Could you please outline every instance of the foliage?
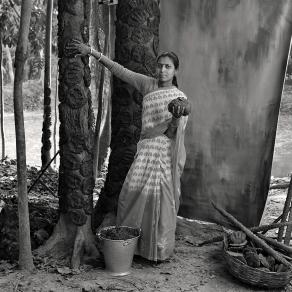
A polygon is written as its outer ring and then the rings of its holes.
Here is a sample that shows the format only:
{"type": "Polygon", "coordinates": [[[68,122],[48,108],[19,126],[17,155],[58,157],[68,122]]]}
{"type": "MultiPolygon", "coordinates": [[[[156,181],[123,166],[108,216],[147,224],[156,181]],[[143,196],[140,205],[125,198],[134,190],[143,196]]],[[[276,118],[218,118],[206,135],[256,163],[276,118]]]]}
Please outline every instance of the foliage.
{"type": "MultiPolygon", "coordinates": [[[[11,48],[16,46],[18,36],[20,17],[21,1],[13,0],[2,0],[0,3],[0,28],[2,35],[2,39],[3,45],[7,45],[11,48]]],[[[29,56],[32,56],[34,58],[40,59],[40,53],[44,48],[45,44],[46,14],[46,8],[47,0],[33,0],[33,4],[31,18],[29,36],[30,47],[30,51],[29,56]]],[[[53,22],[53,30],[52,47],[54,53],[57,49],[57,11],[56,7],[57,1],[54,1],[53,22]]],[[[42,62],[43,61],[39,60],[39,65],[42,66],[42,62]]]]}
{"type": "Polygon", "coordinates": [[[4,45],[8,45],[9,47],[16,46],[19,22],[20,21],[19,16],[20,6],[16,6],[11,0],[2,0],[4,1],[0,3],[0,12],[1,10],[0,19],[0,28],[2,35],[2,41],[4,45]]]}

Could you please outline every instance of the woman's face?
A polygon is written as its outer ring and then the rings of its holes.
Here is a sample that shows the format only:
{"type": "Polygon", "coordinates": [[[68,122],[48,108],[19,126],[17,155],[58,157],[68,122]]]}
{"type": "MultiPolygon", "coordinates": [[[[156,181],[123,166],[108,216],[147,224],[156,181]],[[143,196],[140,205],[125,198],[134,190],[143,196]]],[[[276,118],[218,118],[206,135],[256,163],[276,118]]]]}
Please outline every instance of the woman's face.
{"type": "Polygon", "coordinates": [[[164,57],[160,57],[157,62],[157,70],[159,82],[160,82],[165,85],[171,85],[172,83],[173,77],[176,75],[177,71],[174,66],[172,59],[166,56],[164,57]]]}

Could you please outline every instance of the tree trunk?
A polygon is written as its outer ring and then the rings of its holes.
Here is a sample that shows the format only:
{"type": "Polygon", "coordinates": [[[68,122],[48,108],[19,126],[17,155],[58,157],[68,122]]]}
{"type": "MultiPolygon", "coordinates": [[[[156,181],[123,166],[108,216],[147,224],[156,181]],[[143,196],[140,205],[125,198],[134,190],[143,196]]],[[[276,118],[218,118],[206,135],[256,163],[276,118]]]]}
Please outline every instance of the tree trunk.
{"type": "Polygon", "coordinates": [[[27,56],[28,40],[29,27],[32,5],[32,1],[28,0],[23,0],[21,7],[21,14],[19,36],[15,56],[15,69],[14,92],[14,105],[15,127],[16,141],[17,163],[18,200],[19,226],[19,265],[21,269],[30,270],[34,268],[31,249],[29,213],[28,209],[27,186],[26,163],[26,150],[24,126],[23,105],[22,89],[24,68],[24,64],[27,56]]]}
{"type": "Polygon", "coordinates": [[[51,136],[51,132],[50,128],[52,123],[51,118],[51,60],[52,28],[52,20],[53,4],[53,0],[48,0],[47,4],[46,27],[45,53],[45,61],[44,84],[44,114],[43,118],[42,139],[41,157],[42,165],[42,169],[46,166],[51,159],[51,153],[50,155],[51,146],[51,142],[50,140],[51,136]]]}
{"type": "Polygon", "coordinates": [[[14,81],[14,77],[13,64],[11,55],[9,47],[6,44],[4,47],[4,50],[7,62],[8,77],[9,83],[13,83],[14,81]]]}
{"type": "MultiPolygon", "coordinates": [[[[56,140],[57,132],[57,126],[58,114],[57,110],[58,106],[57,107],[58,87],[58,79],[59,73],[57,69],[56,76],[56,85],[55,89],[54,104],[54,120],[53,137],[54,157],[57,152],[57,138],[56,140]]],[[[54,160],[54,166],[56,166],[56,157],[54,160]]]]}
{"type": "Polygon", "coordinates": [[[2,155],[2,159],[6,158],[5,157],[5,140],[4,123],[4,108],[3,89],[3,83],[2,64],[3,57],[2,50],[2,35],[0,30],[0,112],[1,130],[1,137],[2,155]]]}
{"type": "MultiPolygon", "coordinates": [[[[105,83],[108,88],[108,92],[104,93],[103,106],[103,116],[101,126],[101,133],[99,149],[98,166],[98,171],[100,171],[108,155],[108,151],[110,146],[111,126],[111,102],[110,98],[112,89],[112,80],[110,71],[106,71],[106,78],[105,83]]],[[[108,21],[109,29],[109,33],[108,55],[111,59],[113,57],[114,37],[114,25],[115,9],[115,5],[111,5],[113,6],[109,6],[109,17],[108,21]]]]}
{"type": "MultiPolygon", "coordinates": [[[[131,86],[114,77],[113,82],[112,107],[112,116],[111,153],[109,161],[108,174],[105,184],[95,209],[95,217],[94,228],[100,225],[106,213],[111,212],[116,212],[117,207],[118,197],[128,171],[133,161],[136,150],[136,146],[140,137],[141,125],[142,102],[143,96],[131,86]]],[[[154,76],[156,72],[156,58],[158,50],[158,43],[159,21],[160,14],[159,7],[159,1],[153,0],[134,1],[124,0],[119,2],[116,12],[116,30],[115,53],[115,60],[126,67],[134,71],[150,76],[154,76]]]]}
{"type": "MultiPolygon", "coordinates": [[[[101,125],[96,127],[96,131],[98,130],[99,134],[96,133],[94,146],[96,150],[94,150],[94,177],[96,178],[103,164],[108,152],[110,135],[109,137],[110,126],[108,122],[110,118],[109,115],[109,103],[111,73],[103,68],[95,58],[91,58],[91,67],[93,71],[91,88],[92,90],[92,95],[97,97],[97,107],[98,111],[96,124],[101,125]],[[103,86],[104,90],[101,90],[101,75],[104,74],[104,84],[103,86]],[[100,93],[103,93],[101,100],[99,97],[100,93]]],[[[106,38],[108,26],[113,26],[112,20],[109,24],[107,19],[113,14],[115,6],[100,5],[96,0],[93,4],[92,13],[92,24],[91,45],[101,51],[104,51],[106,44],[106,38]]]]}
{"type": "MultiPolygon", "coordinates": [[[[98,95],[98,111],[96,121],[94,140],[94,146],[93,150],[94,156],[93,165],[94,177],[96,180],[99,166],[100,159],[99,161],[100,152],[101,132],[102,134],[105,122],[107,107],[105,107],[105,101],[107,97],[104,96],[105,75],[106,73],[104,65],[101,70],[99,86],[98,95]],[[102,124],[103,121],[103,126],[102,124]]],[[[104,15],[104,32],[105,36],[103,52],[104,55],[108,55],[109,37],[109,8],[110,7],[106,6],[107,9],[102,11],[107,15],[104,15]]]]}
{"type": "Polygon", "coordinates": [[[69,55],[65,49],[67,42],[74,38],[89,43],[89,18],[90,0],[77,0],[73,2],[69,0],[58,0],[58,19],[59,23],[58,40],[59,66],[59,94],[60,142],[59,195],[60,218],[52,236],[43,247],[39,249],[39,253],[49,253],[57,257],[71,254],[71,267],[78,268],[84,254],[96,259],[99,255],[91,228],[91,215],[93,207],[93,189],[94,185],[93,170],[93,123],[94,119],[91,101],[89,60],[88,56],[82,57],[76,57],[69,55]]]}

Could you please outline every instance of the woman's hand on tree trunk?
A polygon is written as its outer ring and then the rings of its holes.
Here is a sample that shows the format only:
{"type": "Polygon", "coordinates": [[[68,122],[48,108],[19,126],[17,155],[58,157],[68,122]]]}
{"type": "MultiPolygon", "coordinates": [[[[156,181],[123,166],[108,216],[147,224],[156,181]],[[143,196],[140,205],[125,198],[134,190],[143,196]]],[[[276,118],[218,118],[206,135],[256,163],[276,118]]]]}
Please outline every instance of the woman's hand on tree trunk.
{"type": "Polygon", "coordinates": [[[65,53],[67,56],[74,57],[81,56],[85,56],[91,53],[91,47],[83,43],[79,40],[75,39],[70,40],[65,47],[65,53]]]}

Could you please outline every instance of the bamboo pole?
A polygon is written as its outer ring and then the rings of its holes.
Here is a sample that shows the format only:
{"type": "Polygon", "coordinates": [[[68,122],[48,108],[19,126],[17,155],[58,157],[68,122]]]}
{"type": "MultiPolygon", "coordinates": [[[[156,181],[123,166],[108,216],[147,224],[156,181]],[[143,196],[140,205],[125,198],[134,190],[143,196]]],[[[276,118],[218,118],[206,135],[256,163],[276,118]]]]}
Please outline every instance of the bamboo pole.
{"type": "Polygon", "coordinates": [[[292,265],[279,253],[269,246],[265,241],[261,239],[257,236],[240,222],[225,210],[218,206],[212,201],[213,202],[211,202],[214,208],[222,215],[229,220],[232,224],[240,229],[251,239],[259,246],[269,254],[271,255],[277,260],[286,266],[292,269],[292,265]]]}

